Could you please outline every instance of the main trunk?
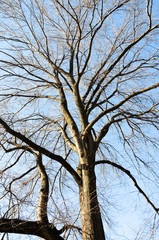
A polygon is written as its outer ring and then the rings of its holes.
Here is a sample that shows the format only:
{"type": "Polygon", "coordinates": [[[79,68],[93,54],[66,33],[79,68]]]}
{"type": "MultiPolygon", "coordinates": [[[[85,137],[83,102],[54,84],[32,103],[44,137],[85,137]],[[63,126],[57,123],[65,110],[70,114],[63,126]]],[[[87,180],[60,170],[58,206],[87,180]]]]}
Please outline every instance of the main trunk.
{"type": "Polygon", "coordinates": [[[86,164],[82,164],[81,167],[82,186],[80,188],[80,198],[81,218],[82,228],[83,240],[105,240],[105,238],[102,220],[98,201],[97,197],[96,186],[96,179],[95,175],[94,168],[86,164]]]}

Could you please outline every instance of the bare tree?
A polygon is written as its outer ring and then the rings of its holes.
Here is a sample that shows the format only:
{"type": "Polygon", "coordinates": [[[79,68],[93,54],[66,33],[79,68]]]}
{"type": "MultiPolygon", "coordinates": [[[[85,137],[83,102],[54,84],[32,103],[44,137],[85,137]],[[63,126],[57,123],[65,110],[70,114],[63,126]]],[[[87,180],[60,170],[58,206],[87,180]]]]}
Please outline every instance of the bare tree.
{"type": "Polygon", "coordinates": [[[158,184],[159,178],[157,169],[159,116],[158,88],[159,52],[158,44],[159,22],[157,18],[157,3],[150,0],[85,0],[6,0],[0,0],[0,38],[1,42],[0,53],[0,79],[1,87],[0,91],[1,163],[1,209],[0,232],[5,234],[14,233],[38,236],[47,240],[68,239],[71,235],[73,239],[104,240],[107,233],[104,229],[104,214],[101,208],[105,208],[100,201],[100,181],[105,185],[110,173],[116,169],[118,174],[124,176],[134,183],[134,187],[158,215],[159,208],[151,192],[140,182],[158,184]],[[108,174],[104,176],[100,172],[100,168],[108,174]]]}

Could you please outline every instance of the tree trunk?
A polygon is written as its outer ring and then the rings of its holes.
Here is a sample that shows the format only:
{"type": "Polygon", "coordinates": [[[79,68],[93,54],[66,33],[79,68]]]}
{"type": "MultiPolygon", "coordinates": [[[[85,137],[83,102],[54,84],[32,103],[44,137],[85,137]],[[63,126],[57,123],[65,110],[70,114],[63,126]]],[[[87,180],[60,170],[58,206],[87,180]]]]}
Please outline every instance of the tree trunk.
{"type": "Polygon", "coordinates": [[[105,240],[105,236],[101,216],[99,205],[97,197],[96,186],[96,179],[94,169],[94,167],[90,167],[86,164],[81,164],[82,185],[80,188],[80,198],[81,218],[82,230],[83,236],[83,240],[105,240]]]}

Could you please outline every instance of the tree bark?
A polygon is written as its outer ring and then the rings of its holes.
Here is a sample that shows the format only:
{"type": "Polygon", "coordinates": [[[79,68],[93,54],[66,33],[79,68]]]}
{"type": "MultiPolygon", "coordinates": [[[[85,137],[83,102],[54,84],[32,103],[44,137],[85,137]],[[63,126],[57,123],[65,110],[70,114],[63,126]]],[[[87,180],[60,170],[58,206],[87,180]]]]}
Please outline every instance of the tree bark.
{"type": "Polygon", "coordinates": [[[83,236],[83,240],[105,240],[105,236],[101,216],[101,214],[97,197],[96,186],[96,180],[95,173],[93,167],[89,169],[87,165],[82,165],[82,170],[81,168],[83,185],[80,188],[80,198],[81,218],[82,230],[83,236]]]}
{"type": "Polygon", "coordinates": [[[50,224],[45,225],[39,222],[35,221],[36,222],[30,221],[25,221],[17,219],[2,219],[4,218],[0,219],[0,232],[10,233],[14,233],[21,234],[38,236],[44,239],[49,240],[64,240],[60,235],[59,231],[53,226],[50,224]]]}
{"type": "Polygon", "coordinates": [[[39,201],[37,209],[37,218],[39,222],[46,224],[48,224],[47,207],[48,202],[49,188],[49,183],[48,176],[46,172],[45,167],[42,162],[42,156],[40,153],[37,158],[37,164],[40,175],[41,181],[41,187],[40,192],[39,201]]]}

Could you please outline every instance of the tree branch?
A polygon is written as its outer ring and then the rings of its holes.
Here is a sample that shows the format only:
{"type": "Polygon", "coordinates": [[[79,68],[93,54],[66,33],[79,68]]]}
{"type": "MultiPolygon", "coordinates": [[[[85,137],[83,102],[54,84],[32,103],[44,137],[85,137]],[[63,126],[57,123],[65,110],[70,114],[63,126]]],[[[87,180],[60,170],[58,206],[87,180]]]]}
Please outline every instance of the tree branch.
{"type": "Polygon", "coordinates": [[[57,83],[59,86],[58,90],[59,92],[61,104],[61,109],[64,116],[65,120],[68,125],[70,129],[71,134],[78,151],[78,152],[81,156],[83,153],[83,146],[79,131],[78,127],[75,121],[68,108],[68,105],[64,90],[61,82],[58,76],[58,71],[56,71],[56,79],[57,83]]]}
{"type": "Polygon", "coordinates": [[[101,112],[97,117],[93,119],[87,127],[85,131],[85,134],[90,131],[90,130],[94,124],[106,114],[111,112],[119,108],[120,107],[129,100],[134,97],[139,95],[140,94],[147,92],[151,90],[159,87],[159,83],[157,83],[149,87],[142,89],[138,91],[134,92],[125,98],[117,104],[114,106],[101,112]]]}
{"type": "Polygon", "coordinates": [[[40,175],[41,181],[41,186],[39,200],[37,212],[37,217],[38,221],[39,221],[46,224],[48,223],[47,210],[48,197],[49,191],[49,185],[48,176],[46,172],[45,168],[42,162],[42,155],[40,154],[38,154],[37,159],[37,164],[40,175]]]}
{"type": "Polygon", "coordinates": [[[38,236],[47,240],[64,240],[60,235],[59,237],[59,232],[54,226],[53,228],[51,224],[45,225],[39,222],[35,221],[27,221],[16,219],[2,219],[4,218],[0,219],[0,232],[9,233],[13,233],[30,235],[34,235],[38,236]],[[46,235],[46,233],[47,232],[50,234],[46,235]]]}
{"type": "Polygon", "coordinates": [[[57,155],[42,147],[31,140],[19,132],[16,131],[10,128],[8,124],[1,118],[0,119],[0,123],[6,131],[7,132],[11,134],[11,135],[16,137],[27,144],[32,148],[37,151],[54,160],[60,163],[73,177],[79,186],[81,183],[81,179],[77,173],[71,166],[71,165],[64,160],[60,155],[57,155]]]}
{"type": "Polygon", "coordinates": [[[108,164],[114,167],[119,169],[123,172],[126,173],[127,176],[133,181],[135,186],[138,190],[145,198],[149,204],[150,204],[157,214],[159,214],[159,208],[156,208],[155,206],[148,197],[138,184],[135,178],[131,173],[130,171],[118,164],[110,161],[108,160],[101,160],[96,162],[95,161],[95,165],[102,164],[108,164]]]}
{"type": "Polygon", "coordinates": [[[88,64],[89,60],[91,56],[93,43],[96,35],[97,33],[101,28],[103,24],[107,18],[109,16],[114,12],[120,8],[125,4],[129,2],[131,0],[126,0],[124,1],[118,5],[108,11],[103,17],[98,27],[96,28],[95,29],[93,34],[92,35],[89,45],[88,54],[86,58],[86,60],[84,64],[83,68],[80,73],[80,76],[82,76],[88,64]]]}
{"type": "MultiPolygon", "coordinates": [[[[111,72],[114,68],[124,56],[127,53],[131,50],[133,46],[134,46],[139,42],[152,31],[158,28],[159,28],[159,24],[158,24],[151,28],[148,28],[148,30],[144,32],[141,36],[136,39],[125,48],[121,53],[110,66],[105,72],[103,72],[104,75],[98,83],[95,88],[88,101],[87,105],[88,107],[88,105],[96,94],[97,92],[100,88],[107,75],[111,72]]],[[[84,100],[89,93],[90,92],[92,87],[95,83],[94,79],[92,77],[91,82],[84,97],[84,100]]],[[[95,75],[95,76],[102,70],[105,65],[107,61],[107,59],[106,59],[95,75]]]]}

